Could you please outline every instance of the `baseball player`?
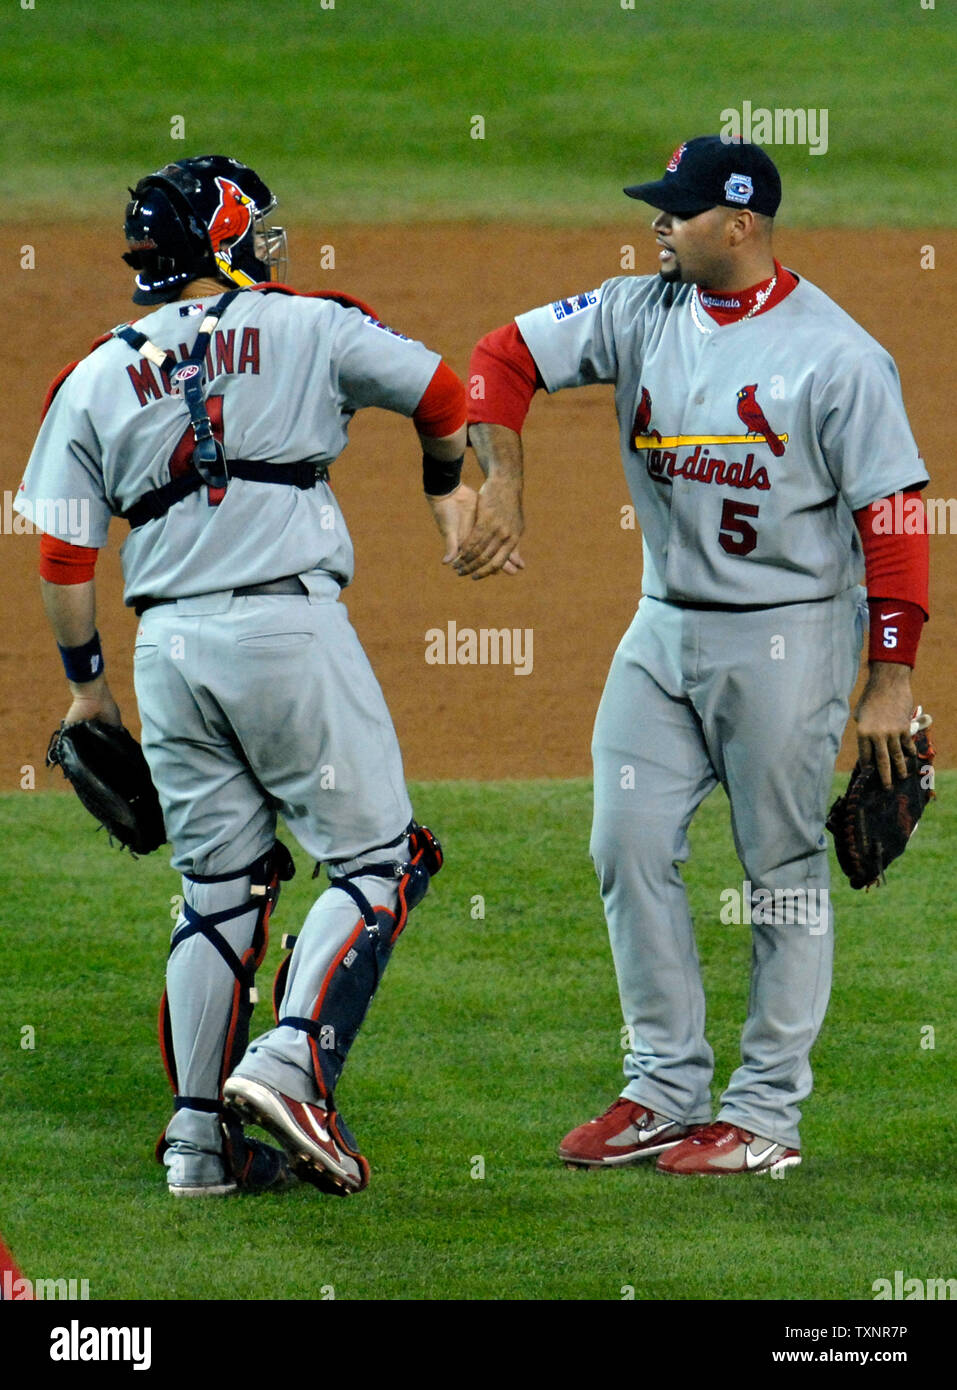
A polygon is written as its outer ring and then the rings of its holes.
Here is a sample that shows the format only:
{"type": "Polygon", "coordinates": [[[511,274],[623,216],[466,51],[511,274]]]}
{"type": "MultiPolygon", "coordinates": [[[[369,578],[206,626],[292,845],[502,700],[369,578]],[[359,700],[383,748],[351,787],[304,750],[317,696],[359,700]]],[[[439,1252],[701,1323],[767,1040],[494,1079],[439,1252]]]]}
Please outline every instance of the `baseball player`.
{"type": "Polygon", "coordinates": [[[661,179],[624,190],[654,208],[659,274],[620,278],[525,313],[478,344],[470,372],[485,379],[485,399],[474,406],[470,437],[486,476],[474,527],[455,563],[460,573],[479,578],[514,566],[521,521],[522,427],[534,390],[613,382],[625,473],[643,537],[643,597],[613,660],[595,723],[593,854],[605,910],[629,1045],[622,1093],[605,1113],[568,1133],[558,1151],[568,1164],[610,1168],[657,1156],[657,1169],[674,1175],[770,1172],[800,1163],[800,1105],[812,1089],[809,1055],[829,1002],[833,941],[823,817],[858,661],[865,614],[870,609],[869,678],[856,712],[860,756],[875,760],[885,785],[904,772],[912,709],[910,674],[927,608],[927,542],[919,493],[928,478],[906,419],[895,367],[887,352],[818,289],[774,259],[771,231],[782,193],[778,171],[761,148],[706,135],[679,145],[661,179]],[[705,1003],[681,867],[688,856],[687,828],[699,804],[719,782],[729,797],[735,846],[751,886],[752,976],[740,1058],[712,1121],[713,1054],[705,1038],[705,1003]],[[904,534],[883,534],[881,501],[901,491],[919,520],[904,534]]]}
{"type": "Polygon", "coordinates": [[[130,526],[122,550],[126,602],[140,617],[133,657],[145,757],[158,791],[185,903],[172,935],[160,1032],[176,1106],[160,1146],[172,1195],[203,1196],[282,1185],[290,1168],[280,1152],[244,1138],[239,1116],[276,1134],[299,1176],[340,1195],[366,1186],[370,1168],[333,1103],[336,1082],[396,939],[442,861],[437,841],[413,820],[397,741],[384,699],[338,596],[353,574],[353,544],[327,477],[356,410],[374,405],[411,417],[423,445],[423,483],[450,562],[474,517],[475,493],[458,482],[466,440],[464,388],[436,353],[385,326],[362,302],[344,294],[300,295],[273,280],[285,256],[285,232],[265,222],[277,200],[250,167],[219,155],[177,160],[140,181],[126,210],[127,261],[136,271],[135,303],[157,307],[146,319],[116,328],[55,382],[18,497],[21,510],[43,497],[76,497],[90,520],[86,545],[50,529],[40,542],[43,597],[74,696],[65,720],[121,720],[107,683],[94,615],[94,563],[114,515],[130,526]],[[269,912],[293,861],[275,836],[278,811],[306,853],[327,865],[331,885],[314,903],[278,983],[279,1025],[247,1047],[254,974],[265,953],[269,912]]]}

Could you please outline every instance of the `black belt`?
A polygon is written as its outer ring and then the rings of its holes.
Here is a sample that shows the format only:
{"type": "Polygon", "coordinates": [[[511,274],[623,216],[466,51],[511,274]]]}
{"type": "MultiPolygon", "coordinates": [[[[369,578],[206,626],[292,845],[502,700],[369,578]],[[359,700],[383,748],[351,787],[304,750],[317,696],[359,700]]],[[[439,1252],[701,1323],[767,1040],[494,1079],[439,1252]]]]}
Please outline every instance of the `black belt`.
{"type": "MultiPolygon", "coordinates": [[[[280,595],[308,595],[309,589],[298,576],[291,576],[269,582],[239,587],[232,590],[232,597],[280,595]]],[[[178,602],[179,598],[145,598],[136,602],[133,609],[138,617],[150,608],[178,602]]]]}
{"type": "Polygon", "coordinates": [[[706,612],[741,613],[761,612],[787,606],[826,602],[837,595],[827,595],[808,599],[780,601],[776,603],[735,604],[689,601],[670,598],[657,600],[674,607],[706,612]]]}

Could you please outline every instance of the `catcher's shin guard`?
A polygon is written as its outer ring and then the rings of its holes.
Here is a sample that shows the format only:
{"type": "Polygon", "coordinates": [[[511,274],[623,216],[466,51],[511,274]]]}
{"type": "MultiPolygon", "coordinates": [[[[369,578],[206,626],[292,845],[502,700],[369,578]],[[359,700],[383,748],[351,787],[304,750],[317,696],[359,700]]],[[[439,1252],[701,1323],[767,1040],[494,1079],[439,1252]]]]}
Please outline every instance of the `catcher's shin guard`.
{"type": "Polygon", "coordinates": [[[394,947],[411,911],[425,897],[431,877],[441,868],[443,858],[439,842],[427,827],[412,824],[405,856],[394,863],[369,862],[340,875],[330,872],[330,886],[315,904],[292,954],[281,963],[273,991],[277,1025],[291,1027],[307,1033],[318,1095],[329,1111],[334,1110],[334,1092],[349,1052],[375,994],[394,947]],[[344,894],[351,899],[360,916],[342,916],[340,897],[344,894]],[[310,926],[321,938],[323,950],[313,954],[308,942],[310,926]],[[312,969],[300,970],[307,951],[312,969]]]}
{"type": "Polygon", "coordinates": [[[267,950],[269,917],[278,899],[281,881],[292,879],[295,869],[287,848],[277,841],[272,849],[239,874],[216,876],[183,875],[184,905],[172,935],[167,970],[167,988],[160,1004],[159,1037],[164,1064],[174,1093],[174,1116],[156,1150],[160,1159],[169,1143],[182,1142],[204,1149],[217,1149],[221,1143],[221,1087],[247,1046],[250,1019],[256,999],[254,976],[267,950]]]}

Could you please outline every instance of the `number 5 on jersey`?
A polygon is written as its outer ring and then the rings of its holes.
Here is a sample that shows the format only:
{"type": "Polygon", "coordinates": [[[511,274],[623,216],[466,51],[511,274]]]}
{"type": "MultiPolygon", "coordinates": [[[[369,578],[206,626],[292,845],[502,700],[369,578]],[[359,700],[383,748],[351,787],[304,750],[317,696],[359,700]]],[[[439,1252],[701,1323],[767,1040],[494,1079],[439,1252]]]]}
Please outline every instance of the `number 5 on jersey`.
{"type": "Polygon", "coordinates": [[[720,528],[718,539],[723,550],[729,554],[743,556],[752,552],[756,547],[758,538],[755,528],[746,518],[757,518],[759,514],[759,506],[728,499],[723,502],[720,528]]]}

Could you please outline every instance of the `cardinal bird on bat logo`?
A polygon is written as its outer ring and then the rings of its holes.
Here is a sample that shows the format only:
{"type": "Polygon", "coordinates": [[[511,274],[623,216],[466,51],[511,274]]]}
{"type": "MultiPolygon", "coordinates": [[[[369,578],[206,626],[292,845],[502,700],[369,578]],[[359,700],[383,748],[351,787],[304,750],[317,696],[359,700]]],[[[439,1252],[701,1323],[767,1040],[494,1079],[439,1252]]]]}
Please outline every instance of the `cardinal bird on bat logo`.
{"type": "Polygon", "coordinates": [[[646,438],[655,437],[660,444],[662,435],[656,430],[650,429],[652,402],[649,390],[642,386],[640,399],[637,407],[632,430],[632,439],[639,435],[646,438]]]}
{"type": "Polygon", "coordinates": [[[737,413],[739,418],[747,427],[749,434],[763,437],[774,455],[780,458],[785,452],[785,444],[779,436],[771,427],[755,395],[757,383],[745,386],[737,391],[737,413]]]}

